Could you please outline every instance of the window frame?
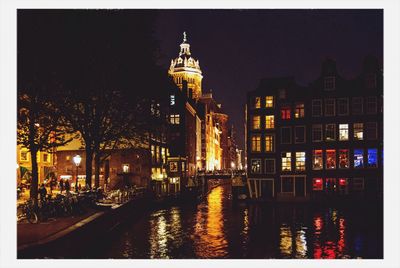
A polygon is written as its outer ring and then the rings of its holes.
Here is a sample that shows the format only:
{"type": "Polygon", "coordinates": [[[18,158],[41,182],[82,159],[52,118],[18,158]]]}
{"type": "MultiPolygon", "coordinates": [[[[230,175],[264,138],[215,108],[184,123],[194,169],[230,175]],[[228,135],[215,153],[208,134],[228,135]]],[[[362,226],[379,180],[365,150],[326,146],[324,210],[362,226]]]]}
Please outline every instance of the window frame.
{"type": "Polygon", "coordinates": [[[325,152],[325,170],[335,170],[337,167],[337,150],[335,149],[326,149],[325,152]],[[333,151],[334,153],[334,167],[332,168],[328,168],[328,151],[333,151]]]}
{"type": "Polygon", "coordinates": [[[337,114],[340,116],[344,116],[349,115],[349,98],[338,98],[337,101],[337,114]],[[345,113],[341,113],[340,104],[341,101],[345,101],[346,105],[346,111],[345,113]]]}
{"type": "Polygon", "coordinates": [[[365,140],[377,140],[378,138],[378,122],[374,122],[376,121],[372,122],[365,122],[363,129],[363,138],[365,138],[365,140]],[[369,129],[373,129],[368,127],[372,125],[376,126],[373,128],[375,131],[375,135],[372,139],[369,134],[370,134],[369,129]]]}
{"type": "Polygon", "coordinates": [[[294,126],[294,143],[297,144],[301,144],[306,143],[306,126],[304,125],[300,125],[298,126],[294,126]],[[296,129],[298,128],[303,128],[303,136],[304,138],[302,142],[297,142],[296,137],[297,139],[297,137],[296,133],[297,135],[296,129]]]}
{"type": "Polygon", "coordinates": [[[305,103],[303,102],[297,102],[295,103],[294,112],[294,118],[297,119],[304,118],[305,116],[305,103]]]}
{"type": "Polygon", "coordinates": [[[378,155],[378,148],[367,148],[366,153],[367,151],[367,163],[365,164],[368,164],[364,167],[369,168],[373,169],[378,168],[378,161],[379,163],[378,158],[379,160],[378,155]],[[375,150],[376,156],[375,162],[375,166],[370,166],[369,163],[369,151],[371,150],[375,150]]]}
{"type": "Polygon", "coordinates": [[[265,96],[265,106],[263,107],[268,108],[274,108],[275,105],[274,96],[265,96]],[[272,105],[270,106],[266,105],[268,104],[268,100],[271,99],[272,99],[272,105]]]}
{"type": "Polygon", "coordinates": [[[324,113],[325,111],[324,115],[327,117],[332,117],[336,115],[336,102],[335,98],[327,98],[325,99],[324,100],[325,108],[324,113]],[[329,107],[332,107],[333,109],[333,113],[329,115],[327,111],[329,107]],[[329,101],[332,101],[332,104],[328,104],[329,101]]]}
{"type": "Polygon", "coordinates": [[[362,97],[353,97],[352,100],[352,115],[362,115],[364,112],[364,98],[362,97]],[[356,108],[360,108],[360,110],[356,110],[356,108]]]}
{"type": "Polygon", "coordinates": [[[281,144],[292,144],[292,127],[290,126],[284,126],[286,127],[281,127],[281,132],[280,130],[281,134],[280,132],[281,135],[281,139],[280,140],[281,144]],[[289,129],[289,134],[290,132],[289,138],[290,136],[290,141],[288,143],[284,142],[283,141],[283,129],[289,129]]]}
{"type": "Polygon", "coordinates": [[[312,164],[311,162],[312,166],[312,170],[323,170],[324,168],[324,150],[322,149],[313,149],[312,152],[312,164]],[[316,151],[320,151],[320,153],[317,157],[321,159],[321,167],[319,168],[315,168],[314,163],[316,161],[314,161],[316,157],[316,151]]]}
{"type": "Polygon", "coordinates": [[[306,171],[306,152],[304,151],[296,151],[295,154],[295,171],[306,171]],[[301,162],[297,160],[302,157],[301,155],[299,158],[298,154],[299,153],[305,154],[304,155],[304,161],[301,162]],[[301,169],[299,168],[298,167],[297,163],[304,163],[299,167],[303,167],[301,169]]]}
{"type": "Polygon", "coordinates": [[[249,173],[254,174],[262,174],[262,162],[260,158],[251,158],[250,161],[250,170],[251,172],[249,173]],[[253,172],[253,161],[259,161],[260,167],[259,172],[253,172]]]}
{"type": "Polygon", "coordinates": [[[339,123],[338,132],[339,136],[338,134],[338,141],[349,141],[349,124],[345,123],[347,124],[343,124],[339,123]],[[342,127],[341,126],[345,125],[348,126],[347,127],[347,139],[341,139],[341,130],[344,130],[340,128],[342,127]]]}
{"type": "MultiPolygon", "coordinates": [[[[261,134],[251,134],[251,137],[250,142],[251,142],[250,146],[251,152],[256,153],[261,153],[262,151],[262,145],[261,134]],[[261,148],[257,151],[258,150],[253,150],[253,138],[257,138],[258,137],[259,139],[259,148],[261,148]]],[[[257,139],[255,140],[257,143],[257,139]]],[[[256,147],[258,147],[257,145],[256,147]]]]}
{"type": "Polygon", "coordinates": [[[320,142],[324,141],[323,132],[323,125],[321,124],[313,124],[311,130],[312,138],[312,142],[320,142]],[[321,138],[320,140],[316,140],[314,134],[314,129],[319,129],[321,134],[321,138]],[[318,128],[316,127],[319,126],[318,128]]]}
{"type": "Polygon", "coordinates": [[[264,152],[269,153],[274,153],[275,151],[275,134],[271,133],[266,133],[264,136],[264,152]],[[267,144],[266,139],[268,137],[272,137],[272,143],[271,145],[272,149],[271,151],[267,151],[266,148],[267,148],[267,144]]]}
{"type": "Polygon", "coordinates": [[[323,79],[324,86],[324,90],[327,91],[334,91],[336,88],[336,76],[325,76],[323,79]],[[332,85],[332,87],[327,87],[328,83],[331,83],[332,85]]]}
{"type": "Polygon", "coordinates": [[[339,149],[338,151],[339,151],[338,157],[339,157],[338,163],[339,161],[338,165],[339,170],[340,169],[344,169],[345,170],[350,168],[350,150],[347,148],[343,149],[339,149]],[[347,151],[347,167],[341,167],[340,163],[341,158],[340,158],[342,154],[340,153],[343,151],[347,151]]]}
{"type": "Polygon", "coordinates": [[[276,174],[276,159],[274,158],[267,158],[264,160],[265,164],[265,174],[276,174]],[[267,161],[273,161],[273,172],[268,172],[267,169],[267,161]]]}
{"type": "Polygon", "coordinates": [[[362,148],[354,148],[353,151],[353,168],[356,169],[363,169],[365,167],[364,154],[364,149],[362,148]],[[359,151],[357,150],[361,150],[362,154],[362,165],[360,166],[358,166],[356,168],[355,161],[359,159],[356,159],[356,155],[355,154],[356,150],[359,151]]]}
{"type": "Polygon", "coordinates": [[[377,97],[375,96],[370,96],[366,97],[366,114],[377,114],[378,108],[378,104],[377,97]],[[369,107],[370,109],[369,105],[372,104],[374,104],[374,108],[373,112],[372,109],[370,112],[369,107]],[[371,102],[370,100],[375,100],[371,102]]]}
{"type": "MultiPolygon", "coordinates": [[[[284,151],[282,152],[281,153],[281,172],[291,172],[293,170],[292,167],[292,152],[289,152],[284,151]],[[285,170],[283,169],[284,165],[283,166],[284,161],[283,160],[286,159],[290,159],[289,164],[289,169],[285,169],[285,170]],[[289,153],[290,155],[288,158],[287,154],[289,153]],[[285,156],[282,155],[285,154],[285,156]]],[[[286,160],[285,162],[287,162],[286,160]]]]}
{"type": "Polygon", "coordinates": [[[328,123],[330,124],[325,124],[325,141],[329,142],[333,142],[337,140],[336,137],[336,124],[334,123],[328,123]],[[328,126],[332,126],[333,124],[333,132],[332,132],[334,136],[333,139],[329,139],[328,141],[328,126]]]}
{"type": "Polygon", "coordinates": [[[323,114],[323,106],[322,99],[313,99],[312,102],[312,117],[321,117],[323,114]],[[318,114],[314,113],[315,111],[315,107],[318,106],[314,104],[317,102],[319,102],[319,108],[320,113],[318,114]]]}
{"type": "MultiPolygon", "coordinates": [[[[354,122],[353,125],[353,140],[355,140],[360,141],[365,140],[364,133],[364,123],[362,122],[354,122]],[[361,139],[357,137],[356,138],[356,133],[360,133],[358,132],[356,132],[356,125],[361,125],[361,129],[362,137],[361,139]]],[[[360,129],[358,128],[357,128],[358,130],[360,129]]]]}
{"type": "Polygon", "coordinates": [[[290,120],[291,118],[291,109],[290,105],[282,105],[280,108],[280,114],[281,120],[290,120]],[[289,115],[287,118],[286,114],[287,116],[287,111],[289,111],[288,115],[289,115]],[[283,112],[285,112],[284,115],[286,116],[283,116],[283,112]]]}
{"type": "Polygon", "coordinates": [[[275,116],[273,115],[265,115],[265,129],[275,129],[275,116]],[[267,122],[267,118],[272,118],[272,121],[271,121],[267,122]],[[268,127],[271,123],[272,122],[272,127],[268,127]]]}

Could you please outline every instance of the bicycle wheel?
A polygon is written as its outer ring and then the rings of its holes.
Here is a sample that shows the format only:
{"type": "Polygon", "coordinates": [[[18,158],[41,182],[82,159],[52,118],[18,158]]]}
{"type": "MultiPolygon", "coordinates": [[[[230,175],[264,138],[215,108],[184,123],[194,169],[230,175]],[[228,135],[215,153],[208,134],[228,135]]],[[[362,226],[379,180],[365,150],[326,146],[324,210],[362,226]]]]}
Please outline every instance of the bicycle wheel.
{"type": "Polygon", "coordinates": [[[38,215],[34,212],[32,212],[30,211],[26,213],[26,216],[29,223],[34,224],[38,223],[38,215]]]}

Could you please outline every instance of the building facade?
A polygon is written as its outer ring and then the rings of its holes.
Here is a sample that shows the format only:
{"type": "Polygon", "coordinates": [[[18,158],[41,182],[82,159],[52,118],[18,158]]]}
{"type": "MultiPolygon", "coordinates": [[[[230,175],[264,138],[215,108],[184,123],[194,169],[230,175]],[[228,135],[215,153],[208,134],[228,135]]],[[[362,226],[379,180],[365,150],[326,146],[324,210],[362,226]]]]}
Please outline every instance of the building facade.
{"type": "Polygon", "coordinates": [[[376,59],[367,57],[360,75],[352,79],[346,79],[340,76],[332,59],[323,62],[320,76],[307,87],[299,86],[292,77],[263,79],[256,90],[248,93],[246,111],[246,137],[248,186],[251,197],[264,199],[275,198],[280,200],[293,199],[303,200],[342,196],[358,196],[373,197],[382,196],[383,188],[383,85],[382,72],[376,59]]]}

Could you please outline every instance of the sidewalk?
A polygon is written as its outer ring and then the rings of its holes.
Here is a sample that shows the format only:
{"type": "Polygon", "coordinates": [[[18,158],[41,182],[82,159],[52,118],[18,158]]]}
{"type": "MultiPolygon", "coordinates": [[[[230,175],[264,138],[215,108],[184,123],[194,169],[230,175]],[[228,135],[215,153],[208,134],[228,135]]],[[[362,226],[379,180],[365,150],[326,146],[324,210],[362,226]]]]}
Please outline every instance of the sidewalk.
{"type": "Polygon", "coordinates": [[[45,222],[41,222],[37,224],[31,224],[25,221],[17,224],[17,245],[18,249],[26,248],[32,245],[47,243],[67,234],[67,233],[71,232],[85,224],[104,214],[104,212],[92,209],[88,209],[88,210],[85,214],[77,216],[59,217],[61,218],[50,219],[45,222]]]}

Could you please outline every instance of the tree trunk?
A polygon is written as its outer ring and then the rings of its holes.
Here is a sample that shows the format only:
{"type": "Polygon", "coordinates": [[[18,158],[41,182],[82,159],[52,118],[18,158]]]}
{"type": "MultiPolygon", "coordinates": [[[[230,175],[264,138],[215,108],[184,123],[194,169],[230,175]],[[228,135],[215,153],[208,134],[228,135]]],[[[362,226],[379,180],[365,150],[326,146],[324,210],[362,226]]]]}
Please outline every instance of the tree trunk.
{"type": "Polygon", "coordinates": [[[100,181],[100,155],[99,150],[95,150],[95,160],[94,158],[95,162],[95,188],[97,189],[99,187],[100,181]]]}
{"type": "Polygon", "coordinates": [[[91,189],[92,183],[92,168],[93,152],[92,147],[91,149],[90,145],[86,145],[85,149],[86,157],[86,188],[91,189]]]}
{"type": "Polygon", "coordinates": [[[30,188],[30,199],[32,199],[35,205],[37,205],[38,199],[38,179],[39,181],[38,174],[37,155],[37,150],[33,148],[35,148],[35,146],[32,146],[33,149],[31,149],[31,160],[32,172],[32,176],[30,188]]]}

